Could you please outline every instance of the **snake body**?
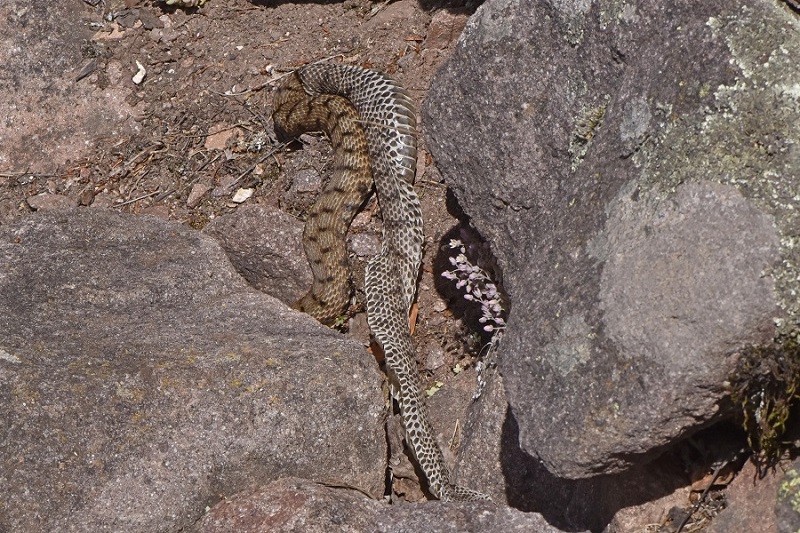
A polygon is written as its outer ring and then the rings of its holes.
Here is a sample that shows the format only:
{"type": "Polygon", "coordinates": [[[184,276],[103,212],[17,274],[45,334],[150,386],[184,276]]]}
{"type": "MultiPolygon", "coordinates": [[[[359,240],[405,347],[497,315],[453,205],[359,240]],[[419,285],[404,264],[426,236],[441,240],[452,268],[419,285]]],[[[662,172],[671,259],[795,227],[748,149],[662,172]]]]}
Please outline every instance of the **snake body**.
{"type": "Polygon", "coordinates": [[[324,131],[334,147],[334,170],[332,178],[307,215],[303,243],[313,274],[313,285],[307,294],[293,306],[329,325],[343,313],[349,302],[351,292],[350,288],[345,237],[351,221],[372,190],[372,177],[367,144],[363,128],[358,124],[359,114],[346,98],[329,94],[310,96],[306,93],[298,76],[294,74],[289,77],[276,94],[273,104],[273,114],[276,132],[281,139],[295,137],[306,131],[324,131]]]}
{"type": "Polygon", "coordinates": [[[398,403],[408,444],[427,479],[432,494],[444,501],[487,499],[483,494],[451,483],[450,474],[429,422],[416,365],[409,325],[409,311],[415,298],[423,245],[422,214],[419,200],[413,187],[416,169],[416,111],[411,97],[395,80],[381,73],[357,67],[329,64],[315,64],[301,68],[290,76],[276,94],[273,109],[276,133],[281,137],[294,136],[306,131],[325,131],[334,147],[334,176],[309,215],[304,235],[304,245],[314,272],[314,284],[308,294],[296,305],[324,322],[339,313],[349,298],[348,274],[346,268],[345,234],[355,212],[369,194],[373,180],[383,216],[383,237],[381,251],[367,263],[365,279],[368,323],[375,340],[383,348],[392,395],[398,403]]]}

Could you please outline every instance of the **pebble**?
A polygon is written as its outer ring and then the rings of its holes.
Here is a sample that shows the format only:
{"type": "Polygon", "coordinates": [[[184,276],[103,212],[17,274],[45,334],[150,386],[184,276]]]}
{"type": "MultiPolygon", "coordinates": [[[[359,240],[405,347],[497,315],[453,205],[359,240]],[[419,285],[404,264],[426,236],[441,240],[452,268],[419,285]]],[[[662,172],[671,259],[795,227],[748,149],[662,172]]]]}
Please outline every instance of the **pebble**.
{"type": "Polygon", "coordinates": [[[75,200],[64,195],[47,193],[42,193],[27,198],[26,200],[29,206],[35,210],[48,210],[74,207],[76,204],[75,200]]]}
{"type": "Polygon", "coordinates": [[[426,39],[424,44],[427,49],[444,49],[457,39],[465,27],[467,20],[466,14],[455,14],[445,10],[439,10],[433,16],[429,25],[426,39]]]}
{"type": "Polygon", "coordinates": [[[322,179],[319,173],[312,169],[303,169],[298,171],[294,177],[292,187],[296,193],[316,193],[321,189],[322,183],[322,179]]]}
{"type": "Polygon", "coordinates": [[[444,349],[438,346],[432,346],[425,360],[425,369],[430,371],[434,371],[439,368],[445,364],[445,353],[444,349]]]}
{"type": "Polygon", "coordinates": [[[350,243],[351,248],[356,255],[360,257],[370,257],[376,255],[380,250],[380,240],[376,235],[369,233],[359,233],[350,235],[348,239],[350,243]]]}
{"type": "Polygon", "coordinates": [[[240,204],[244,202],[248,199],[252,197],[254,193],[254,189],[250,188],[239,188],[236,192],[231,199],[232,202],[240,204]]]}
{"type": "Polygon", "coordinates": [[[205,195],[211,188],[210,186],[202,183],[195,183],[192,187],[187,200],[187,207],[193,208],[199,205],[205,195]]]}
{"type": "Polygon", "coordinates": [[[217,177],[217,185],[212,192],[212,196],[215,197],[225,196],[229,194],[235,185],[237,181],[236,177],[228,174],[217,177]]]}
{"type": "Polygon", "coordinates": [[[134,84],[138,85],[142,83],[147,73],[143,65],[137,60],[135,62],[138,70],[137,71],[132,78],[134,84]]]}

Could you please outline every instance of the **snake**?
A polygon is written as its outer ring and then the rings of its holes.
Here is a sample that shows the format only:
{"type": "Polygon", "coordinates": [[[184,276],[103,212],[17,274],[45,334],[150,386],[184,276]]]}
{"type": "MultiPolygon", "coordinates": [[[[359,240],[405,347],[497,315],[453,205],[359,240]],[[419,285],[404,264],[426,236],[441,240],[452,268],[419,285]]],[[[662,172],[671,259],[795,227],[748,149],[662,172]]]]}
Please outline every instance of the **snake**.
{"type": "Polygon", "coordinates": [[[393,78],[380,72],[355,66],[330,63],[315,63],[296,69],[279,87],[273,99],[273,118],[277,138],[286,140],[307,132],[320,131],[328,136],[334,151],[333,176],[308,213],[302,241],[313,273],[312,288],[293,306],[329,325],[348,305],[350,295],[349,276],[345,237],[352,219],[371,194],[374,184],[383,221],[381,249],[366,265],[365,278],[367,320],[373,339],[383,351],[391,395],[398,404],[407,444],[425,477],[431,494],[442,501],[467,501],[489,499],[483,493],[454,484],[429,420],[416,365],[414,345],[411,338],[409,313],[416,296],[424,239],[421,204],[414,188],[417,153],[416,109],[410,94],[393,78]]]}

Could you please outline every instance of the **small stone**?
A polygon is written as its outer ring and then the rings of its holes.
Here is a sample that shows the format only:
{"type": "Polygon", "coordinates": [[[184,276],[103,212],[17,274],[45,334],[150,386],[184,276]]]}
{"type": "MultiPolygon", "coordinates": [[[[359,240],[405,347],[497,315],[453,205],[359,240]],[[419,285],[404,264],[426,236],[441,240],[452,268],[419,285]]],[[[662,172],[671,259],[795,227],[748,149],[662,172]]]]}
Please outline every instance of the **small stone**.
{"type": "Polygon", "coordinates": [[[91,205],[94,200],[95,196],[95,192],[92,187],[88,189],[83,191],[79,196],[78,202],[80,206],[87,206],[91,205]]]}
{"type": "Polygon", "coordinates": [[[26,200],[29,206],[35,210],[47,210],[68,208],[75,206],[75,201],[68,197],[58,194],[46,193],[42,193],[31,197],[26,200]]]}
{"type": "Polygon", "coordinates": [[[136,74],[131,78],[134,84],[138,85],[142,83],[146,75],[146,70],[142,64],[137,60],[136,62],[137,70],[136,74]]]}
{"type": "Polygon", "coordinates": [[[210,186],[202,183],[195,183],[192,187],[187,200],[187,207],[192,208],[197,207],[200,203],[202,199],[211,188],[210,186]]]}
{"type": "Polygon", "coordinates": [[[425,369],[430,371],[434,371],[439,368],[445,364],[445,350],[438,346],[431,349],[426,359],[425,364],[425,369]]]}
{"type": "Polygon", "coordinates": [[[96,194],[93,201],[90,205],[94,208],[110,208],[113,204],[113,199],[111,193],[107,191],[103,191],[96,194]]]}
{"type": "Polygon", "coordinates": [[[366,313],[358,313],[351,318],[349,325],[349,335],[364,346],[370,346],[370,330],[367,322],[366,313]]]}
{"type": "Polygon", "coordinates": [[[240,206],[234,203],[235,211],[216,218],[204,228],[203,232],[217,240],[226,252],[234,266],[252,286],[273,296],[288,304],[292,304],[305,294],[312,283],[312,274],[302,247],[303,224],[294,217],[274,207],[265,207],[251,202],[240,206]],[[259,228],[254,233],[253,228],[259,228]]]}
{"type": "Polygon", "coordinates": [[[467,20],[466,14],[454,14],[444,10],[440,10],[435,13],[431,20],[424,46],[430,49],[445,49],[456,40],[465,27],[467,20]]]}
{"type": "Polygon", "coordinates": [[[141,214],[154,216],[163,220],[169,220],[170,215],[170,211],[167,206],[162,204],[157,205],[149,206],[141,210],[141,214]]]}
{"type": "Polygon", "coordinates": [[[293,183],[293,187],[295,192],[303,194],[308,193],[316,193],[321,189],[322,183],[322,179],[318,172],[312,169],[302,169],[294,176],[293,183]]]}
{"type": "Polygon", "coordinates": [[[232,128],[224,124],[217,124],[210,127],[209,132],[204,145],[206,149],[213,150],[224,150],[226,147],[229,139],[239,134],[241,130],[237,128],[232,128]]]}
{"type": "Polygon", "coordinates": [[[138,10],[138,16],[145,30],[150,30],[162,28],[164,27],[164,23],[149,10],[138,10]]]}
{"type": "Polygon", "coordinates": [[[362,229],[368,226],[371,220],[371,214],[369,210],[365,209],[356,215],[353,220],[350,227],[351,231],[357,229],[362,229]]]}
{"type": "Polygon", "coordinates": [[[254,193],[254,189],[250,188],[241,188],[236,191],[231,200],[231,201],[235,203],[240,204],[244,202],[248,199],[252,197],[254,193]]]}
{"type": "Polygon", "coordinates": [[[238,179],[234,176],[226,174],[217,178],[216,182],[217,186],[213,189],[212,194],[213,197],[218,197],[225,196],[230,194],[238,179]]]}
{"type": "Polygon", "coordinates": [[[120,26],[126,29],[133,28],[139,18],[138,14],[138,10],[133,10],[121,14],[116,17],[115,20],[120,26]]]}
{"type": "Polygon", "coordinates": [[[354,253],[360,257],[370,257],[376,255],[380,250],[380,241],[376,235],[369,233],[357,233],[359,234],[354,234],[349,237],[350,244],[354,253]]]}

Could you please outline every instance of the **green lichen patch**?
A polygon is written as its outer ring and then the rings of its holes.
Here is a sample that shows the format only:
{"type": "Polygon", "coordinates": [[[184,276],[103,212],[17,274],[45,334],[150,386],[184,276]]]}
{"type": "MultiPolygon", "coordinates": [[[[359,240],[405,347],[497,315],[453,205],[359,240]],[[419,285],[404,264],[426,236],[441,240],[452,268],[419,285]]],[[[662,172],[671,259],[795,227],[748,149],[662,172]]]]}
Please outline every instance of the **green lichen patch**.
{"type": "Polygon", "coordinates": [[[778,499],[779,503],[785,502],[789,504],[790,508],[795,512],[800,513],[800,472],[793,468],[786,472],[778,488],[778,499]]]}
{"type": "Polygon", "coordinates": [[[610,95],[605,95],[599,104],[583,108],[579,114],[570,142],[569,151],[571,158],[571,166],[574,172],[583,160],[595,135],[595,133],[602,123],[605,116],[608,103],[610,99],[610,95]]]}
{"type": "MultiPolygon", "coordinates": [[[[734,80],[721,85],[702,82],[694,95],[687,93],[697,85],[684,80],[675,81],[683,90],[678,92],[683,103],[696,102],[695,110],[665,117],[660,128],[634,156],[634,162],[642,169],[639,185],[641,191],[651,190],[651,196],[670,198],[681,184],[695,181],[712,181],[733,186],[762,211],[772,216],[780,237],[780,260],[763,273],[773,281],[779,305],[786,313],[785,318],[777,323],[779,336],[800,340],[800,199],[800,67],[792,51],[800,48],[800,30],[774,6],[762,11],[746,7],[735,15],[708,18],[707,25],[714,37],[725,43],[730,55],[725,59],[737,73],[734,80]]],[[[655,102],[657,107],[676,109],[677,102],[655,102]]]]}

